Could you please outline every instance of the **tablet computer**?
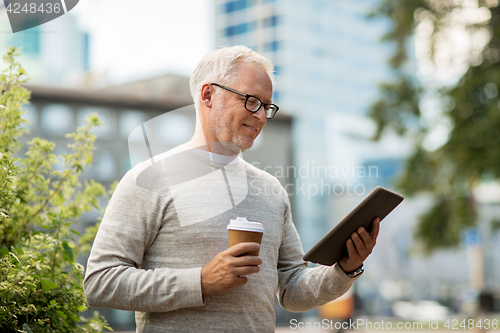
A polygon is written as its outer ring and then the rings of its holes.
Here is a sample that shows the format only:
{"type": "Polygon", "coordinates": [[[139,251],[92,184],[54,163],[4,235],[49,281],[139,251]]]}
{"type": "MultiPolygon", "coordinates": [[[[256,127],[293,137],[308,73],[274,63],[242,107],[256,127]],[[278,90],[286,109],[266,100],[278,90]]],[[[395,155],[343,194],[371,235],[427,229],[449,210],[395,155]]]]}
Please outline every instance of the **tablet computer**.
{"type": "Polygon", "coordinates": [[[372,191],[366,198],[304,255],[304,260],[330,266],[334,264],[341,258],[347,255],[346,241],[361,225],[370,233],[372,223],[375,218],[379,217],[381,221],[395,208],[404,200],[403,196],[379,186],[372,191]]]}

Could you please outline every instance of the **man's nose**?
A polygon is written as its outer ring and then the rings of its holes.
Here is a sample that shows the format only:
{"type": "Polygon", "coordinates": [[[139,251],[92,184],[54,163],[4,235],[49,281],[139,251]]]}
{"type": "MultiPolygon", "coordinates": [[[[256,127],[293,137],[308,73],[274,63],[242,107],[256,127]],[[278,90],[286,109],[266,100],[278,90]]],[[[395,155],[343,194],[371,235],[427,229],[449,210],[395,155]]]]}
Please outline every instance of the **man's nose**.
{"type": "Polygon", "coordinates": [[[267,113],[265,109],[264,105],[261,105],[261,106],[257,111],[253,113],[254,117],[258,119],[262,122],[265,122],[267,119],[267,113]]]}

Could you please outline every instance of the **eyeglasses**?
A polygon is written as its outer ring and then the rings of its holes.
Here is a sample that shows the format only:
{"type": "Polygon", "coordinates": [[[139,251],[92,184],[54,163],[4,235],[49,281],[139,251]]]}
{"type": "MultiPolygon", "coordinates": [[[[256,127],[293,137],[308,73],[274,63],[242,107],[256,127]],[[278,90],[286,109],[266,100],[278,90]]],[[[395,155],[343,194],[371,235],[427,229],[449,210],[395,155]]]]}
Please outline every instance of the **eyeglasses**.
{"type": "Polygon", "coordinates": [[[245,104],[245,109],[253,113],[257,112],[263,105],[266,115],[266,119],[272,119],[280,108],[275,104],[269,103],[264,103],[258,98],[252,95],[246,94],[231,88],[215,83],[211,83],[211,85],[214,85],[229,91],[240,95],[246,97],[245,104]]]}

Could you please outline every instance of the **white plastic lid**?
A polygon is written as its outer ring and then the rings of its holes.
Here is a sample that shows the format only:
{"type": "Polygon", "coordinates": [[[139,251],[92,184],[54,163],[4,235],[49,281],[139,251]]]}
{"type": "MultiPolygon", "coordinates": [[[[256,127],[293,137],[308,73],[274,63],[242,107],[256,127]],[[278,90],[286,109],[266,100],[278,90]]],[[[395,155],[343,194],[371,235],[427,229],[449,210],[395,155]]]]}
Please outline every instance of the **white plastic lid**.
{"type": "Polygon", "coordinates": [[[247,218],[242,217],[238,217],[234,220],[230,220],[230,224],[227,227],[227,229],[254,232],[259,232],[263,233],[265,229],[264,228],[262,223],[258,222],[251,222],[246,219],[247,218]]]}

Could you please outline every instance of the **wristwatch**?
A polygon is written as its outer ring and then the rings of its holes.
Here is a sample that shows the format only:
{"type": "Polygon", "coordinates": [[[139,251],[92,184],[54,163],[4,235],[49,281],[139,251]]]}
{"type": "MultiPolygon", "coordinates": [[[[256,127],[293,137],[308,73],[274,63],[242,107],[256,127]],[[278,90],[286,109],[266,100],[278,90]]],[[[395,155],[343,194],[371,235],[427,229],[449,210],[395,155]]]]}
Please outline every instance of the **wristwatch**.
{"type": "MultiPolygon", "coordinates": [[[[353,278],[354,278],[360,275],[364,272],[364,265],[362,265],[355,270],[349,273],[348,273],[344,271],[344,272],[348,277],[353,278]]],[[[343,271],[342,267],[341,268],[343,271]]]]}

